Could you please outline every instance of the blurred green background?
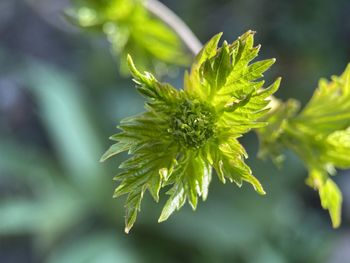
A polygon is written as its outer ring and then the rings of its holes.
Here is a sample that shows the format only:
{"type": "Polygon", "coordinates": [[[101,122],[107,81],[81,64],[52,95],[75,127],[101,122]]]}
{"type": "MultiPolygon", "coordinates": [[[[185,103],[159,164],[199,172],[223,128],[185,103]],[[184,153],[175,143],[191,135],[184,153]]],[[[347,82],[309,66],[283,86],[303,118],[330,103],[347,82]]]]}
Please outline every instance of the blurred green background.
{"type": "MultiPolygon", "coordinates": [[[[114,185],[112,178],[117,172],[118,159],[101,164],[97,161],[110,144],[107,138],[116,131],[115,127],[122,118],[142,111],[144,101],[136,92],[130,78],[119,76],[118,61],[111,55],[108,42],[104,36],[81,31],[65,22],[61,12],[70,5],[68,1],[45,0],[0,0],[0,263],[17,262],[81,263],[90,262],[231,262],[246,263],[320,262],[343,263],[350,262],[350,171],[343,171],[335,179],[344,194],[343,223],[339,229],[333,231],[327,211],[321,210],[317,194],[305,185],[306,172],[299,160],[290,153],[282,170],[275,168],[271,162],[255,159],[258,143],[255,133],[248,134],[242,141],[250,154],[248,162],[268,193],[263,198],[245,185],[241,190],[232,184],[222,185],[213,179],[208,200],[193,211],[187,206],[164,223],[158,224],[157,219],[162,207],[146,196],[136,225],[129,235],[123,233],[123,198],[112,200],[114,185]]],[[[183,18],[203,43],[217,32],[223,31],[225,39],[231,41],[248,29],[257,30],[257,42],[262,44],[261,58],[275,57],[278,61],[266,78],[271,80],[278,76],[283,76],[282,85],[277,95],[284,99],[292,97],[307,102],[317,84],[319,78],[341,73],[350,59],[350,0],[298,0],[292,1],[242,0],[162,1],[183,18]]],[[[182,68],[175,70],[166,79],[176,86],[181,87],[182,68]]]]}

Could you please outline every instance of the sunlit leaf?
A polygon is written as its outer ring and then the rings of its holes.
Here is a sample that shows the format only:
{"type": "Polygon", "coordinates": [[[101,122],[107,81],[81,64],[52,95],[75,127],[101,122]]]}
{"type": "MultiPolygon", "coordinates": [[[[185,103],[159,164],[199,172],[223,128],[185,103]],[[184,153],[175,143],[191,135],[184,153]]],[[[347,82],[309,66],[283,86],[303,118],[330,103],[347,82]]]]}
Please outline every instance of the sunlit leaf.
{"type": "Polygon", "coordinates": [[[340,226],[341,210],[341,203],[342,199],[340,191],[336,185],[329,177],[337,173],[335,168],[346,169],[350,169],[350,80],[350,63],[343,74],[339,76],[333,76],[331,82],[321,78],[318,87],[307,105],[299,112],[299,106],[296,101],[290,100],[284,103],[276,100],[272,103],[273,110],[263,119],[269,123],[269,125],[258,130],[258,134],[261,142],[260,156],[264,156],[270,154],[277,162],[281,160],[285,148],[293,150],[304,162],[309,171],[308,184],[319,191],[322,207],[329,210],[334,228],[340,226]]]}
{"type": "Polygon", "coordinates": [[[198,198],[206,199],[212,176],[212,167],[216,170],[219,179],[224,183],[228,180],[241,187],[243,182],[249,182],[259,194],[265,194],[263,187],[243,160],[248,157],[246,151],[237,139],[252,128],[263,127],[266,123],[258,120],[267,113],[268,97],[277,90],[280,79],[266,89],[263,88],[262,74],[273,64],[274,59],[251,63],[259,52],[259,46],[253,47],[254,32],[249,31],[231,44],[224,42],[222,47],[217,47],[221,34],[214,36],[204,47],[195,59],[190,72],[185,74],[185,89],[177,89],[166,83],[161,83],[149,72],[140,73],[129,55],[128,60],[129,67],[140,94],[146,98],[145,112],[123,120],[119,126],[120,132],[110,138],[118,143],[113,145],[102,157],[102,161],[123,151],[127,151],[132,156],[120,165],[122,171],[114,178],[121,182],[115,191],[115,196],[128,195],[126,203],[126,233],[130,230],[136,219],[144,191],[148,190],[155,200],[158,202],[160,187],[168,187],[168,198],[159,218],[159,222],[166,221],[173,212],[180,209],[187,201],[195,211],[198,204],[198,198]]]}

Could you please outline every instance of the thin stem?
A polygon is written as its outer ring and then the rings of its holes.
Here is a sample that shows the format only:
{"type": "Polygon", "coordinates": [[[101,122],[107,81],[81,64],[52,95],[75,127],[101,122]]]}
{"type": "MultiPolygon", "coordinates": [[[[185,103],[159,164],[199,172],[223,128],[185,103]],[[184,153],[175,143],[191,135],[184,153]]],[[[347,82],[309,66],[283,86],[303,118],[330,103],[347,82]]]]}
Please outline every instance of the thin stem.
{"type": "Polygon", "coordinates": [[[149,12],[160,19],[164,22],[175,31],[180,38],[183,42],[194,55],[197,55],[202,48],[202,44],[188,26],[171,10],[166,6],[160,2],[156,0],[145,0],[145,6],[149,12]]]}

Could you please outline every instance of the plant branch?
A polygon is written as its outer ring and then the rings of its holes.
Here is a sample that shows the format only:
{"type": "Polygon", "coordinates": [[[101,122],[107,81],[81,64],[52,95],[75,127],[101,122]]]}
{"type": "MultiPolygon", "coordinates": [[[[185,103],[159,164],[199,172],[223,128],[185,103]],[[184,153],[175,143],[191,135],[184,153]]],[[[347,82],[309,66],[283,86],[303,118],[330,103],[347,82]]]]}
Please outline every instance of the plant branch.
{"type": "Polygon", "coordinates": [[[202,48],[202,44],[188,26],[171,10],[166,6],[157,0],[146,0],[144,4],[148,11],[152,14],[160,19],[164,22],[177,33],[177,34],[183,42],[194,55],[197,55],[202,48]]]}

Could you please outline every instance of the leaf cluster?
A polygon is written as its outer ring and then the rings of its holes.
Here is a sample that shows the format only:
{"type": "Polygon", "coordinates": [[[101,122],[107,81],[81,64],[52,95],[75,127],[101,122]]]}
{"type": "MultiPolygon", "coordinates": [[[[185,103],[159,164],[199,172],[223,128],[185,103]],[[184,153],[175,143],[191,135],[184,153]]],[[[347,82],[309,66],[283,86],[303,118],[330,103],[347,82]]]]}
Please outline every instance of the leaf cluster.
{"type": "Polygon", "coordinates": [[[141,206],[141,201],[146,190],[150,193],[158,203],[160,188],[165,187],[169,196],[159,218],[159,222],[166,220],[174,211],[180,209],[187,201],[195,210],[200,196],[204,201],[208,194],[208,188],[211,181],[213,167],[221,182],[234,182],[240,187],[244,181],[250,183],[258,193],[265,194],[263,188],[244,161],[248,156],[243,146],[239,143],[238,138],[253,128],[262,127],[267,123],[259,121],[268,111],[268,97],[276,91],[280,82],[280,78],[267,88],[263,88],[264,81],[260,80],[267,69],[274,63],[274,59],[252,62],[258,54],[260,46],[254,46],[254,32],[248,31],[231,44],[224,41],[222,47],[217,47],[221,34],[214,36],[196,57],[190,71],[184,75],[184,89],[177,89],[167,83],[160,83],[150,72],[141,73],[135,67],[131,57],[128,58],[129,66],[138,90],[146,98],[145,113],[123,120],[118,127],[121,131],[110,138],[116,142],[102,157],[101,161],[127,150],[131,157],[119,166],[122,170],[114,179],[121,182],[115,191],[115,197],[126,194],[126,233],[133,225],[141,206]]]}
{"type": "Polygon", "coordinates": [[[189,59],[179,38],[176,34],[161,21],[151,16],[145,9],[142,0],[72,0],[75,6],[66,12],[68,19],[76,25],[84,29],[105,34],[111,45],[112,53],[119,57],[121,73],[128,74],[128,70],[125,61],[128,53],[133,54],[137,64],[143,69],[151,68],[164,69],[166,64],[177,65],[188,65],[189,59]]]}
{"type": "Polygon", "coordinates": [[[336,175],[336,168],[345,169],[350,169],[350,66],[348,65],[344,73],[339,76],[333,76],[331,80],[321,79],[318,87],[308,104],[299,113],[299,106],[297,102],[290,100],[285,103],[276,101],[274,110],[265,119],[270,125],[257,131],[261,139],[262,155],[269,153],[273,156],[275,160],[279,160],[281,152],[285,148],[291,149],[303,160],[309,171],[309,176],[307,180],[308,185],[319,191],[322,208],[329,210],[334,227],[340,226],[342,196],[340,191],[337,186],[329,176],[336,175]]]}

